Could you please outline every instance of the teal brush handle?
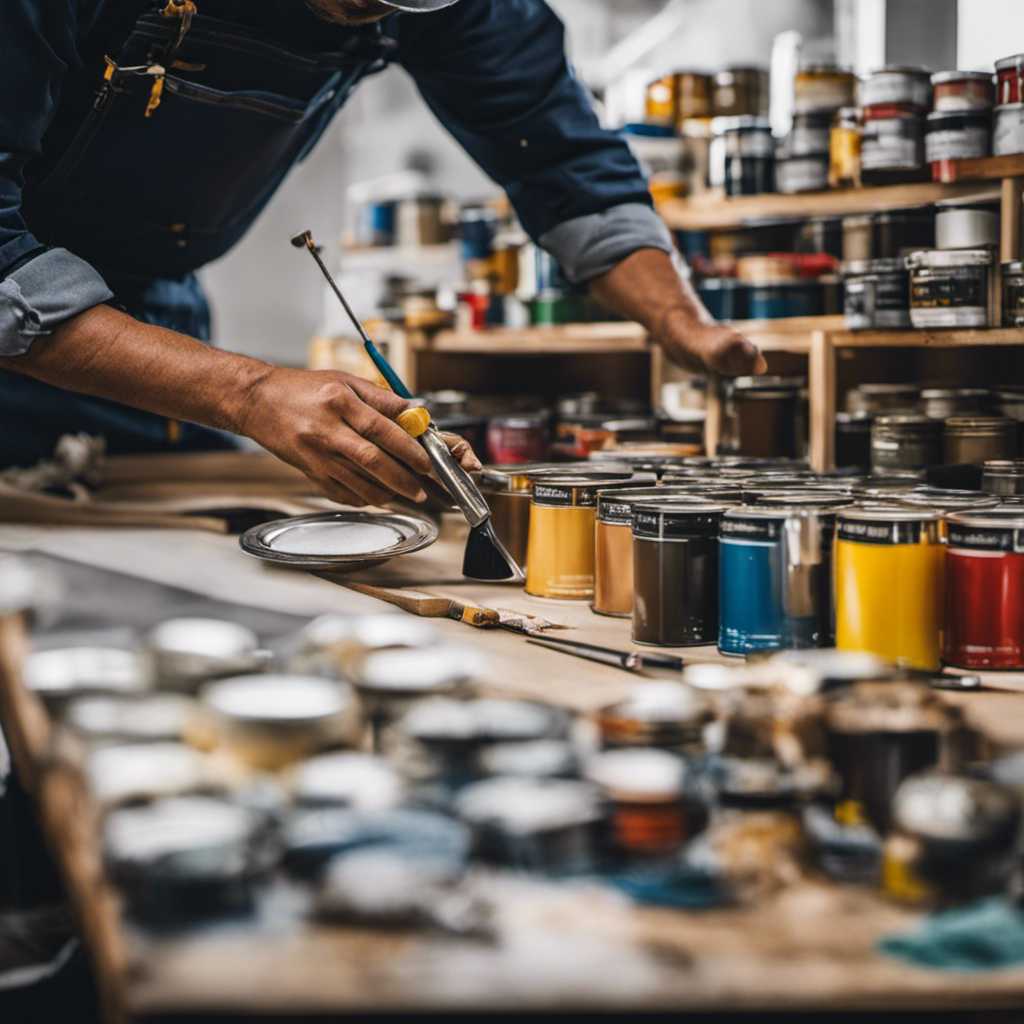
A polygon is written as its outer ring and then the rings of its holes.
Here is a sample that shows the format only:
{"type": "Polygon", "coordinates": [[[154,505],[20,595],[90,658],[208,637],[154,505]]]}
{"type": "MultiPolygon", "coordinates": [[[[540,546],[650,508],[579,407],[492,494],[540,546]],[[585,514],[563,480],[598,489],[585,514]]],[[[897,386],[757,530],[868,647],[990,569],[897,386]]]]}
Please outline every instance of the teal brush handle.
{"type": "Polygon", "coordinates": [[[391,367],[385,358],[370,339],[366,338],[364,346],[373,363],[395,393],[403,398],[410,399],[414,397],[391,367]]]}

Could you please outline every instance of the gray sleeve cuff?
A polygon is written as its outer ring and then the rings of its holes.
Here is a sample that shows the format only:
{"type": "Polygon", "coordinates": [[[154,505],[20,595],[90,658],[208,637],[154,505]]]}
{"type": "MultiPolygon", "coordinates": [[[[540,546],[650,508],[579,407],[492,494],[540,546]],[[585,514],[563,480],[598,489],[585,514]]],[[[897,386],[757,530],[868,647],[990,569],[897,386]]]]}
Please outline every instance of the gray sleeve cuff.
{"type": "Polygon", "coordinates": [[[653,209],[643,203],[628,203],[616,206],[602,212],[579,217],[563,222],[541,236],[537,242],[560,263],[568,278],[575,283],[586,282],[612,269],[625,258],[640,249],[654,248],[673,255],[676,251],[665,223],[653,209]]]}
{"type": "Polygon", "coordinates": [[[58,248],[46,251],[28,262],[0,281],[0,355],[13,356],[24,354],[37,336],[48,334],[66,320],[114,296],[99,273],[88,264],[65,249],[58,248]]]}

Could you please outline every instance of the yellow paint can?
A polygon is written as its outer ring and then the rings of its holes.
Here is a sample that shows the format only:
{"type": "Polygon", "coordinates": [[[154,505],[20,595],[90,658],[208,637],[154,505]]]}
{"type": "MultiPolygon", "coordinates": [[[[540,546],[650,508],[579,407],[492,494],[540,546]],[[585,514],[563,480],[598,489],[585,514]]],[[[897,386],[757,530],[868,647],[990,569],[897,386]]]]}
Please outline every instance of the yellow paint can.
{"type": "Polygon", "coordinates": [[[941,513],[921,509],[855,508],[838,513],[834,551],[836,630],[836,644],[839,649],[871,652],[893,663],[921,670],[939,670],[944,606],[944,548],[941,535],[941,513]]]}

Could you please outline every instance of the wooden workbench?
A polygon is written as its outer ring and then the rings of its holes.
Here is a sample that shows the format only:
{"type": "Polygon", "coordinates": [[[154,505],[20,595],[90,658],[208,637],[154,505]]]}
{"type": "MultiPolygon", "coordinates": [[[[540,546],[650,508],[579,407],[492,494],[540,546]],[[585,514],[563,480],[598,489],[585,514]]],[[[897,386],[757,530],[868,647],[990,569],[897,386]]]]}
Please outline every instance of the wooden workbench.
{"type": "MultiPolygon", "coordinates": [[[[139,1018],[234,1013],[305,1015],[352,1011],[551,1009],[651,1010],[1017,1008],[1024,993],[1024,970],[951,975],[908,966],[875,953],[878,938],[912,929],[919,915],[883,902],[872,891],[809,879],[757,906],[688,914],[634,905],[610,889],[591,883],[560,884],[477,871],[471,882],[496,905],[499,939],[492,945],[435,936],[311,925],[304,920],[302,896],[280,886],[262,902],[256,920],[159,937],[126,927],[96,871],[97,854],[90,829],[78,828],[79,837],[51,836],[72,882],[100,965],[109,1012],[139,1018]]],[[[0,550],[33,549],[182,586],[213,597],[300,614],[381,611],[382,604],[322,579],[270,567],[242,555],[234,538],[189,532],[0,527],[0,550]]],[[[487,686],[500,692],[545,699],[585,713],[620,697],[632,683],[627,674],[526,644],[521,636],[500,631],[481,633],[455,622],[440,619],[436,626],[447,639],[476,645],[488,654],[487,686]]],[[[443,588],[489,604],[525,611],[574,627],[573,637],[626,646],[629,622],[597,617],[580,605],[533,600],[514,588],[459,583],[453,574],[443,588]]],[[[954,698],[1002,745],[1024,745],[1024,673],[986,677],[1000,690],[954,698]]],[[[389,565],[386,576],[416,580],[431,590],[459,563],[457,541],[443,541],[429,551],[389,565]]],[[[34,720],[24,692],[15,687],[0,702],[8,734],[34,720]]],[[[693,660],[718,659],[713,649],[682,651],[693,660]]],[[[25,737],[10,735],[16,758],[25,737]]]]}

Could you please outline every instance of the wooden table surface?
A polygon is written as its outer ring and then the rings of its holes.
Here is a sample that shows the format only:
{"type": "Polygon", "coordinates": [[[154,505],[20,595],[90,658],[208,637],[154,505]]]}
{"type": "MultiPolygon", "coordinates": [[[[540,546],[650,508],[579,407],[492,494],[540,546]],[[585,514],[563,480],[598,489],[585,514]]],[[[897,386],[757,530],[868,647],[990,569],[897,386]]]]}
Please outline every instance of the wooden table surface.
{"type": "MultiPolygon", "coordinates": [[[[266,896],[254,924],[225,924],[162,938],[111,922],[124,956],[117,960],[111,1008],[134,1016],[217,1013],[314,1014],[335,1011],[564,1008],[617,1009],[875,1008],[880,1009],[1018,1007],[1024,990],[1024,969],[956,975],[912,967],[876,953],[878,938],[912,929],[920,915],[884,902],[869,890],[808,879],[755,906],[687,914],[632,904],[614,890],[592,883],[557,884],[478,870],[470,883],[495,904],[498,942],[487,944],[438,936],[312,925],[305,920],[302,895],[281,886],[266,896]]],[[[0,550],[33,549],[195,590],[210,596],[304,615],[387,610],[381,603],[328,581],[260,563],[241,553],[234,538],[185,531],[99,530],[0,526],[0,550]]],[[[499,692],[548,700],[585,713],[621,697],[633,682],[629,674],[530,645],[519,635],[502,631],[482,632],[449,620],[436,620],[446,639],[479,647],[488,657],[484,685],[499,692]]],[[[623,647],[629,644],[629,621],[594,616],[584,605],[531,599],[515,587],[463,583],[458,577],[458,539],[445,537],[433,548],[373,572],[379,583],[415,582],[423,589],[538,615],[571,627],[573,637],[623,647]]],[[[991,691],[951,697],[1002,746],[1024,746],[1024,672],[986,675],[991,691]]],[[[721,660],[712,647],[681,650],[689,660],[721,660]]]]}

